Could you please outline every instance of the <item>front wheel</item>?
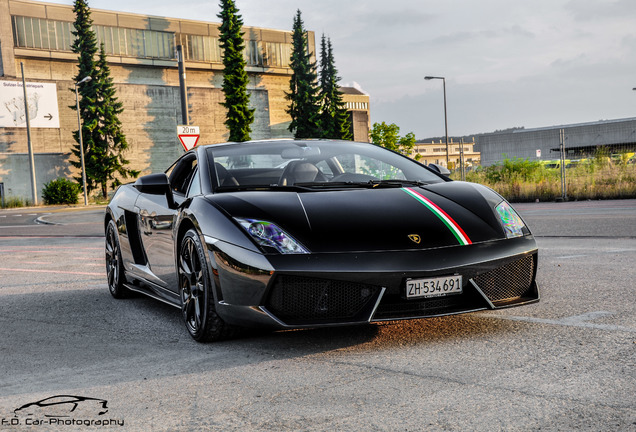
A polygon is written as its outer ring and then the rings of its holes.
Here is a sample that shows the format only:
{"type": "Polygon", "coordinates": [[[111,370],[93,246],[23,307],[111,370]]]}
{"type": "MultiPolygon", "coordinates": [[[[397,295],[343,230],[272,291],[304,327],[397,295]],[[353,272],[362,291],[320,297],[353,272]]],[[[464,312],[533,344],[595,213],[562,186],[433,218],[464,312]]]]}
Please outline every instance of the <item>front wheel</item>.
{"type": "Polygon", "coordinates": [[[235,332],[235,328],[224,322],[217,314],[215,310],[213,295],[211,289],[211,283],[205,257],[205,253],[198,235],[196,231],[192,229],[187,231],[180,244],[178,262],[179,291],[181,299],[183,319],[192,338],[199,342],[208,342],[231,338],[235,332]]]}

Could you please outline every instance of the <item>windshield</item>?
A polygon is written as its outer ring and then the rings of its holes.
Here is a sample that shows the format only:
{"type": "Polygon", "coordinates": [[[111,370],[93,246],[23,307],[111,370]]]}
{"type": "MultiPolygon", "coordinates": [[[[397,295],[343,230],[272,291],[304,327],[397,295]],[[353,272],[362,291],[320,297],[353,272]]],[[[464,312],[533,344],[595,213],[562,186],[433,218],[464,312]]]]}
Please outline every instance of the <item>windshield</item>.
{"type": "Polygon", "coordinates": [[[215,191],[224,191],[270,189],[320,190],[325,189],[361,187],[399,187],[405,184],[424,184],[444,182],[441,177],[412,160],[373,144],[339,141],[301,141],[285,140],[241,143],[215,146],[209,146],[207,150],[215,191]]]}

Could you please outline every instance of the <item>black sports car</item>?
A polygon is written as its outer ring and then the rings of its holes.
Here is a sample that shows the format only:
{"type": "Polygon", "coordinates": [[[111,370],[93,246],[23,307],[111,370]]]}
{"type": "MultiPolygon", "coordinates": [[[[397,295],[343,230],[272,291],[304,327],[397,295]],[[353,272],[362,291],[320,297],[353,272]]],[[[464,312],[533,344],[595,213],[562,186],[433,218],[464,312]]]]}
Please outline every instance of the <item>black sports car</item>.
{"type": "Polygon", "coordinates": [[[182,156],[164,173],[147,175],[119,188],[105,211],[106,265],[110,294],[119,299],[133,290],[181,308],[187,329],[196,341],[210,341],[230,337],[240,327],[266,327],[276,329],[341,325],[437,316],[520,305],[538,301],[539,295],[536,283],[537,247],[534,238],[518,214],[500,195],[482,185],[449,180],[438,166],[427,167],[411,159],[373,144],[322,140],[273,140],[199,146],[182,156]]]}

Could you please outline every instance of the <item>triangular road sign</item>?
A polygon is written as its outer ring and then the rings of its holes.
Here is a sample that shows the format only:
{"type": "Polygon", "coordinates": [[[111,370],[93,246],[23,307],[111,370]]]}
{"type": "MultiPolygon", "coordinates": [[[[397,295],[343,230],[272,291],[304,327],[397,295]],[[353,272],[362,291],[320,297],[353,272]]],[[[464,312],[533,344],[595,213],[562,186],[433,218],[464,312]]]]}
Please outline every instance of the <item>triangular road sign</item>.
{"type": "Polygon", "coordinates": [[[198,142],[199,138],[199,135],[178,135],[180,141],[184,148],[186,152],[190,150],[196,146],[198,142]]]}
{"type": "Polygon", "coordinates": [[[177,128],[177,134],[180,141],[186,152],[190,150],[196,146],[200,137],[199,130],[199,126],[179,125],[177,128]]]}

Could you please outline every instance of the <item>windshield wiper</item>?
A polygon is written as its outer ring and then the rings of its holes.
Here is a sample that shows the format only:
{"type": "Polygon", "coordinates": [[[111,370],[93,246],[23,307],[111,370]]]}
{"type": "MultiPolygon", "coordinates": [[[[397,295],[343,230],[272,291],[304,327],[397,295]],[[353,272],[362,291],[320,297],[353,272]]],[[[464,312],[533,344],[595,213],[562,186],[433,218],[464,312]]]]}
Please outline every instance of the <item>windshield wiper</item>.
{"type": "Polygon", "coordinates": [[[297,184],[294,185],[284,186],[274,184],[272,185],[242,185],[220,186],[215,189],[215,192],[224,192],[247,191],[306,191],[311,189],[301,186],[297,184]]]}
{"type": "Polygon", "coordinates": [[[385,180],[371,180],[367,183],[372,187],[402,187],[406,185],[415,186],[421,186],[429,184],[429,183],[418,180],[396,179],[389,179],[385,180]]]}
{"type": "Polygon", "coordinates": [[[305,188],[314,189],[319,188],[321,189],[325,188],[329,189],[330,188],[363,187],[368,187],[370,183],[366,182],[357,182],[348,181],[344,182],[304,182],[296,183],[293,185],[305,188]]]}
{"type": "Polygon", "coordinates": [[[353,188],[384,188],[410,186],[421,186],[429,183],[417,180],[408,180],[390,179],[388,180],[372,180],[361,182],[350,181],[334,182],[301,182],[284,186],[275,184],[269,185],[241,185],[221,186],[216,188],[215,192],[255,191],[306,191],[330,189],[353,188]]]}

